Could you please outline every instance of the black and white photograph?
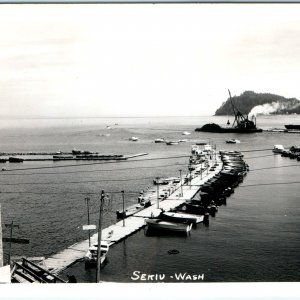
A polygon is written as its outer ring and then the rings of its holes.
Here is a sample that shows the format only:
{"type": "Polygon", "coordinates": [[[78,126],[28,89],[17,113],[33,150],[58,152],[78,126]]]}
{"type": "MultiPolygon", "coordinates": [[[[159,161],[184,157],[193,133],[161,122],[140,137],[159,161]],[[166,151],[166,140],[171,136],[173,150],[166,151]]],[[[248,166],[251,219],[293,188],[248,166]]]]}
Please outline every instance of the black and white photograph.
{"type": "Polygon", "coordinates": [[[0,4],[0,11],[0,248],[0,282],[11,285],[37,283],[88,285],[115,283],[136,284],[180,283],[183,290],[189,283],[199,290],[206,283],[298,283],[300,276],[300,99],[300,4],[203,4],[108,4],[0,4]]]}

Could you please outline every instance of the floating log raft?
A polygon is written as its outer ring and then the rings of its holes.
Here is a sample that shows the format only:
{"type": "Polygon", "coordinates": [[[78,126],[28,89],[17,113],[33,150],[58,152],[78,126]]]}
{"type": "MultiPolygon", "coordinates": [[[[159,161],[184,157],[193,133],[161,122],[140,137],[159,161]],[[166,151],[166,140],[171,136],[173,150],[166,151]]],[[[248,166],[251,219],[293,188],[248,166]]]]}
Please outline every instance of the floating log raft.
{"type": "Polygon", "coordinates": [[[70,154],[56,154],[52,156],[48,153],[42,152],[44,153],[37,153],[33,154],[30,152],[26,153],[0,153],[0,156],[10,156],[7,158],[0,158],[0,163],[11,162],[15,163],[19,163],[25,161],[82,161],[82,160],[86,161],[95,160],[99,161],[104,160],[104,161],[109,160],[126,160],[132,158],[141,156],[148,155],[148,153],[141,153],[130,155],[118,155],[120,154],[112,155],[87,154],[74,155],[70,154]],[[50,156],[48,157],[30,157],[32,156],[50,156]]]}

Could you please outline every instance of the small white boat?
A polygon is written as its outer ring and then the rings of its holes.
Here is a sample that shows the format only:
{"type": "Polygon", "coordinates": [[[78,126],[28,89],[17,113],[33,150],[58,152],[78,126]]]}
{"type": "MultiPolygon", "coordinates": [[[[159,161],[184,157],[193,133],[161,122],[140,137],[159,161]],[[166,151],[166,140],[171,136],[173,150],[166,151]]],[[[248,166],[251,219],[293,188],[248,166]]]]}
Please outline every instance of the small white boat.
{"type": "Polygon", "coordinates": [[[179,143],[179,141],[169,141],[165,143],[167,144],[165,145],[178,145],[179,143]]]}
{"type": "Polygon", "coordinates": [[[229,139],[231,140],[226,140],[226,143],[231,144],[241,143],[240,142],[240,141],[236,139],[229,139]]]}
{"type": "Polygon", "coordinates": [[[189,222],[195,224],[202,222],[203,222],[204,217],[205,216],[201,215],[190,214],[182,212],[178,213],[174,212],[164,212],[159,216],[163,219],[167,221],[176,222],[189,222]]]}
{"type": "Polygon", "coordinates": [[[155,139],[154,142],[157,143],[165,143],[165,139],[163,138],[157,138],[159,139],[155,139]]]}
{"type": "Polygon", "coordinates": [[[138,141],[140,139],[137,137],[133,137],[135,136],[131,137],[128,139],[131,141],[138,141]]]}
{"type": "MultiPolygon", "coordinates": [[[[89,248],[85,256],[84,257],[85,264],[86,266],[91,265],[95,265],[97,262],[98,244],[97,242],[96,244],[94,244],[90,247],[89,248]]],[[[101,251],[100,256],[100,261],[101,265],[105,262],[107,253],[108,253],[109,248],[109,244],[105,241],[101,241],[101,245],[100,250],[101,251]]]]}
{"type": "Polygon", "coordinates": [[[192,133],[185,131],[181,133],[183,134],[181,135],[190,135],[192,133]]]}
{"type": "Polygon", "coordinates": [[[285,150],[283,146],[284,145],[274,145],[273,150],[271,150],[275,153],[280,153],[280,154],[285,150]]]}
{"type": "Polygon", "coordinates": [[[153,184],[156,185],[166,185],[171,183],[171,184],[175,183],[179,183],[180,181],[181,180],[177,177],[168,177],[166,178],[158,178],[153,180],[153,184]]]}
{"type": "Polygon", "coordinates": [[[190,231],[192,227],[192,224],[188,224],[175,222],[165,221],[161,219],[146,219],[145,221],[148,226],[148,229],[161,230],[165,231],[180,232],[186,232],[186,233],[190,231]]]}

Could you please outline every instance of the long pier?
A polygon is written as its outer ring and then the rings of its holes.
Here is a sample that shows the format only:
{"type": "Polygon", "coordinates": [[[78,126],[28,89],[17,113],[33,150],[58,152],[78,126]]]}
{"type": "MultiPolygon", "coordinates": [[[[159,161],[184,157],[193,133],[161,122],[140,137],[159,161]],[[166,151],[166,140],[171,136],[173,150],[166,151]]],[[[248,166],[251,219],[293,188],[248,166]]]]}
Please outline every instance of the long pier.
{"type": "MultiPolygon", "coordinates": [[[[164,200],[157,201],[147,208],[125,219],[125,227],[122,220],[102,230],[102,240],[107,242],[112,245],[131,235],[145,226],[145,218],[156,217],[161,213],[161,209],[168,211],[175,208],[184,203],[184,202],[193,198],[199,190],[201,185],[221,171],[223,164],[218,155],[215,160],[209,160],[207,169],[203,169],[201,174],[191,179],[189,183],[185,184],[179,183],[171,194],[164,200]],[[211,166],[217,161],[218,165],[214,170],[210,170],[211,166]],[[181,186],[182,188],[182,195],[181,192],[181,186]]],[[[89,240],[85,240],[74,244],[66,249],[45,259],[45,263],[48,269],[56,275],[74,263],[78,260],[83,258],[89,247],[89,240]]],[[[97,243],[98,235],[96,232],[91,238],[91,244],[97,243]]]]}

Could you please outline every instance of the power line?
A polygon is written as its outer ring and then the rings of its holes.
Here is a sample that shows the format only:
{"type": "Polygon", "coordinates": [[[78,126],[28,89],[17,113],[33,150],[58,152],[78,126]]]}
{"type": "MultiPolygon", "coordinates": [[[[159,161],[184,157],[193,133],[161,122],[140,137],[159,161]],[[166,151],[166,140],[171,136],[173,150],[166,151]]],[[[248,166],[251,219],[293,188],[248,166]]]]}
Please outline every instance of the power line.
{"type": "MultiPolygon", "coordinates": [[[[109,161],[101,162],[87,163],[77,164],[73,164],[61,166],[51,166],[43,167],[23,168],[15,169],[5,170],[5,172],[24,171],[30,170],[51,169],[61,168],[76,167],[86,166],[97,165],[122,163],[135,162],[152,161],[159,160],[174,159],[183,158],[187,158],[191,156],[189,155],[180,155],[182,156],[163,157],[155,158],[128,160],[109,161]]],[[[264,151],[268,151],[273,149],[254,149],[252,150],[239,150],[239,152],[249,152],[264,151]]]]}
{"type": "Polygon", "coordinates": [[[148,169],[157,168],[174,166],[178,166],[187,165],[187,163],[178,164],[180,163],[178,163],[176,164],[161,165],[155,166],[143,166],[126,168],[116,169],[107,169],[87,170],[76,171],[64,172],[48,172],[44,173],[40,172],[32,173],[20,173],[12,174],[4,172],[0,173],[0,175],[11,176],[18,176],[18,175],[22,176],[27,175],[25,176],[34,175],[58,175],[56,174],[62,175],[66,174],[83,173],[105,172],[125,171],[127,170],[138,169],[148,169]]]}
{"type": "Polygon", "coordinates": [[[274,154],[269,154],[271,155],[266,155],[251,157],[245,157],[246,160],[256,158],[264,158],[265,157],[274,156],[274,154]]]}
{"type": "MultiPolygon", "coordinates": [[[[101,192],[77,192],[73,191],[55,192],[39,192],[21,191],[0,191],[0,194],[25,194],[44,195],[58,195],[71,194],[86,195],[84,196],[93,195],[97,195],[99,196],[101,192]]],[[[105,193],[116,194],[121,194],[121,191],[108,191],[105,193]]],[[[130,191],[127,192],[125,191],[126,194],[140,194],[140,192],[130,191]]]]}
{"type": "Polygon", "coordinates": [[[238,152],[254,152],[261,151],[265,151],[274,150],[270,148],[271,149],[259,149],[245,150],[238,150],[238,152]]]}
{"type": "Polygon", "coordinates": [[[21,183],[23,182],[15,183],[0,183],[0,186],[4,185],[5,186],[25,185],[45,185],[68,184],[73,184],[88,183],[92,183],[111,182],[124,182],[136,180],[137,181],[142,180],[153,179],[153,177],[139,177],[139,178],[119,179],[112,179],[96,180],[80,181],[76,181],[56,182],[29,182],[21,183]]]}
{"type": "Polygon", "coordinates": [[[264,183],[249,185],[244,185],[238,186],[242,188],[243,187],[251,187],[262,186],[277,185],[293,184],[299,184],[300,182],[298,181],[296,182],[280,182],[268,183],[264,183]]]}
{"type": "Polygon", "coordinates": [[[296,164],[298,165],[287,165],[272,167],[268,167],[253,169],[249,170],[252,172],[253,171],[263,170],[272,169],[280,168],[293,167],[299,167],[300,165],[300,164],[296,164]]]}
{"type": "Polygon", "coordinates": [[[71,194],[88,195],[98,195],[101,193],[99,192],[77,192],[73,191],[55,192],[43,192],[41,193],[37,192],[19,191],[0,191],[0,194],[27,194],[44,195],[58,195],[71,194]]]}
{"type": "Polygon", "coordinates": [[[13,169],[5,170],[5,174],[7,172],[22,171],[31,170],[50,169],[62,168],[75,167],[87,166],[96,165],[101,165],[105,164],[118,163],[139,162],[148,161],[163,160],[170,159],[187,158],[191,156],[189,155],[184,155],[180,156],[166,157],[154,158],[130,160],[127,160],[109,161],[94,163],[89,163],[75,164],[59,166],[53,166],[39,167],[27,168],[13,169]]]}
{"type": "MultiPolygon", "coordinates": [[[[62,193],[63,192],[44,192],[40,193],[36,192],[20,191],[13,191],[9,192],[5,191],[1,191],[0,193],[3,194],[27,194],[46,195],[55,195],[70,194],[89,195],[98,195],[99,197],[100,192],[94,193],[96,192],[72,192],[66,191],[62,193]]],[[[238,186],[240,187],[252,187],[261,186],[276,185],[295,184],[300,183],[300,182],[296,181],[298,182],[283,182],[263,183],[259,184],[243,185],[238,186]]],[[[121,193],[121,191],[110,191],[105,193],[112,193],[117,194],[121,193]]],[[[127,194],[138,194],[141,192],[127,192],[127,194]]]]}

